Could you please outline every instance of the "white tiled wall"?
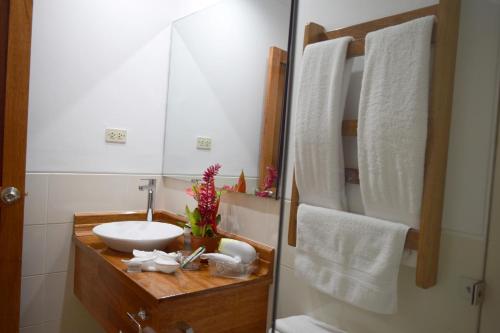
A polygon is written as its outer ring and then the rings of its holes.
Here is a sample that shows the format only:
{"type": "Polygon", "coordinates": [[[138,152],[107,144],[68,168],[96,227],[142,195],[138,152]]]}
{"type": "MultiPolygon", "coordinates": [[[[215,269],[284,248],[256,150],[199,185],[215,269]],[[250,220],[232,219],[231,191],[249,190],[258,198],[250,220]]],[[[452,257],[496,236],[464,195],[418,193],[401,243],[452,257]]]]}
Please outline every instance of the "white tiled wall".
{"type": "Polygon", "coordinates": [[[137,187],[141,182],[141,178],[151,178],[151,176],[129,175],[58,174],[28,173],[26,179],[27,196],[25,206],[25,221],[23,247],[21,305],[21,332],[68,333],[89,333],[102,331],[72,294],[72,269],[73,252],[72,243],[73,217],[74,212],[142,210],[146,208],[146,193],[138,191],[137,187]]]}
{"type": "MultiPolygon", "coordinates": [[[[102,332],[101,328],[73,295],[73,248],[71,239],[73,227],[72,218],[74,212],[144,210],[146,207],[146,193],[137,190],[142,178],[155,178],[158,182],[155,203],[156,208],[183,214],[186,204],[194,207],[195,203],[184,191],[190,186],[189,182],[155,176],[125,175],[59,174],[28,173],[26,180],[26,187],[28,194],[25,205],[25,226],[24,230],[21,317],[21,333],[85,333],[102,332]]],[[[226,230],[240,234],[273,246],[277,243],[279,202],[275,200],[258,198],[237,194],[224,195],[221,211],[223,218],[221,226],[226,230]]]]}

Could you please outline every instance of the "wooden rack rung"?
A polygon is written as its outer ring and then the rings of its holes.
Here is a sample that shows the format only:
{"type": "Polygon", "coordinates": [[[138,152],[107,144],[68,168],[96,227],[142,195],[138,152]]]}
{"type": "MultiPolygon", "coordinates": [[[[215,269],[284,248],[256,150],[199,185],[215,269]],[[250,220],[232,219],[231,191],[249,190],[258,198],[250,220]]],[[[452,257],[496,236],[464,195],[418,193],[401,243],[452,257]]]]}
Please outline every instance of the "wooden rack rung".
{"type": "Polygon", "coordinates": [[[345,168],[345,181],[346,183],[355,184],[360,184],[359,177],[359,170],[354,168],[345,168]]]}
{"type": "MultiPolygon", "coordinates": [[[[437,15],[437,6],[431,6],[422,8],[399,15],[390,16],[385,18],[371,21],[348,27],[326,32],[324,39],[332,39],[344,36],[351,36],[355,39],[349,45],[347,52],[347,58],[365,55],[364,54],[365,46],[365,38],[368,33],[412,20],[418,18],[431,15],[437,15]]],[[[432,43],[435,43],[437,31],[437,23],[435,23],[433,28],[432,39],[432,43]]]]}
{"type": "MultiPolygon", "coordinates": [[[[296,236],[297,226],[297,214],[299,203],[299,194],[294,175],[292,182],[293,184],[292,189],[292,193],[290,207],[290,215],[288,235],[288,244],[291,246],[296,246],[296,242],[297,234],[296,236]]],[[[418,250],[419,244],[419,231],[415,229],[410,229],[407,234],[404,247],[410,250],[418,250]]],[[[354,168],[349,170],[355,170],[354,168]]]]}
{"type": "MultiPolygon", "coordinates": [[[[419,18],[432,15],[438,16],[438,8],[437,4],[432,6],[424,7],[419,9],[374,20],[347,27],[325,32],[327,39],[332,39],[345,36],[351,36],[355,39],[364,39],[367,34],[371,32],[410,21],[419,18]]],[[[435,24],[432,38],[434,42],[436,39],[437,31],[435,24]]]]}
{"type": "Polygon", "coordinates": [[[357,120],[343,120],[342,125],[342,136],[346,136],[353,137],[357,136],[357,127],[358,123],[357,120]]]}

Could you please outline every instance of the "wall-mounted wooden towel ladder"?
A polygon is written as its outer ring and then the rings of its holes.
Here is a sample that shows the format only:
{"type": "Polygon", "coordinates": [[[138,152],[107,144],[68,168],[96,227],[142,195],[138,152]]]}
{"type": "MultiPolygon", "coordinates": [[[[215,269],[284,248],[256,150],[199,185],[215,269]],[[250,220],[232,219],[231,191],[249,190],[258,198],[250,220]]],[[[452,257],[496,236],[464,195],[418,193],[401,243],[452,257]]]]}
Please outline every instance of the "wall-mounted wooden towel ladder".
{"type": "MultiPolygon", "coordinates": [[[[419,287],[428,288],[436,285],[437,277],[441,229],[441,225],[448,146],[453,93],[455,61],[457,44],[460,6],[459,0],[441,0],[440,4],[332,31],[327,31],[321,26],[315,23],[310,23],[305,27],[304,40],[304,48],[309,44],[345,36],[351,36],[355,38],[349,45],[347,57],[364,56],[364,39],[367,33],[429,15],[436,15],[437,21],[434,26],[432,40],[434,44],[434,54],[429,109],[428,132],[425,167],[424,186],[419,230],[410,229],[404,247],[418,251],[416,274],[416,283],[419,287]]],[[[296,233],[297,213],[299,202],[299,195],[294,175],[293,179],[289,226],[288,243],[292,246],[296,246],[296,233]]],[[[344,120],[341,133],[345,136],[357,136],[357,120],[344,120]]],[[[353,183],[360,183],[356,169],[346,169],[346,182],[353,183]]]]}

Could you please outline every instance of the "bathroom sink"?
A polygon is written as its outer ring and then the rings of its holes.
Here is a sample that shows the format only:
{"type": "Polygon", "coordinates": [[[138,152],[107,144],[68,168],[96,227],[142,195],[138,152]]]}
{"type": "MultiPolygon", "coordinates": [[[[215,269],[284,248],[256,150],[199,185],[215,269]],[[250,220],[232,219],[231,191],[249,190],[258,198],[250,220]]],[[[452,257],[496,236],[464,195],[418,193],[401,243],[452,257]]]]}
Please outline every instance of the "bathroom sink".
{"type": "Polygon", "coordinates": [[[168,223],[140,221],[125,221],[119,222],[104,223],[93,228],[93,233],[100,237],[109,248],[123,252],[132,252],[134,249],[150,251],[156,249],[160,250],[165,248],[169,242],[183,234],[183,229],[177,226],[168,223]]]}

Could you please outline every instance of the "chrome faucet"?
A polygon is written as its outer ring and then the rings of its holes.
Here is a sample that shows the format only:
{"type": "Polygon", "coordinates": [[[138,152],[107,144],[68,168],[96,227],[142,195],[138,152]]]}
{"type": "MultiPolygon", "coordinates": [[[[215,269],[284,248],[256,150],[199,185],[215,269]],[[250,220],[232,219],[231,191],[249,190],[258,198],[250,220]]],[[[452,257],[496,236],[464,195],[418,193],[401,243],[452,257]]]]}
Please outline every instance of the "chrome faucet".
{"type": "Polygon", "coordinates": [[[148,191],[147,212],[147,222],[151,222],[153,218],[153,211],[154,195],[156,187],[156,179],[140,179],[148,182],[147,185],[141,185],[137,188],[141,191],[145,191],[146,190],[148,191]]]}

